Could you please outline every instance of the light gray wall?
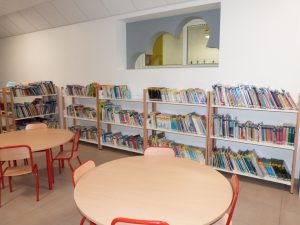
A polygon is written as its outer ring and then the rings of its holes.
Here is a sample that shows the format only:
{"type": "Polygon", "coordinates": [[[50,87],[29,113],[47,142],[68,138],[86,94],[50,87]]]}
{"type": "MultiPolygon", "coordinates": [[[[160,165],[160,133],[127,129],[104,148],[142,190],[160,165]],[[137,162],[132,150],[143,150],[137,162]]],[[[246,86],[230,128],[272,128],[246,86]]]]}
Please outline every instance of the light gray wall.
{"type": "Polygon", "coordinates": [[[127,23],[126,28],[127,55],[127,69],[133,69],[134,67],[136,58],[142,53],[146,53],[151,54],[154,41],[161,33],[169,32],[178,38],[183,27],[187,22],[194,18],[202,18],[207,22],[211,29],[210,37],[208,43],[207,47],[219,48],[220,30],[220,9],[212,9],[214,10],[203,11],[195,13],[174,16],[156,19],[135,22],[131,23],[127,23]]]}

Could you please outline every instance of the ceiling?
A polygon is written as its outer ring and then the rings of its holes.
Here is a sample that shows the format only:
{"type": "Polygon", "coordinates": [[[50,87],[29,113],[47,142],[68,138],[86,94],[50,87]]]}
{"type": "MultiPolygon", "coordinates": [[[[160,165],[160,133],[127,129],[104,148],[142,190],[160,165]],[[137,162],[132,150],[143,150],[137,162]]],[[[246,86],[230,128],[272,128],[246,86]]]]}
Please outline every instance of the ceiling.
{"type": "Polygon", "coordinates": [[[96,19],[117,15],[134,12],[142,10],[184,2],[192,1],[194,0],[0,0],[0,38],[18,35],[52,28],[62,26],[83,22],[96,19]]]}

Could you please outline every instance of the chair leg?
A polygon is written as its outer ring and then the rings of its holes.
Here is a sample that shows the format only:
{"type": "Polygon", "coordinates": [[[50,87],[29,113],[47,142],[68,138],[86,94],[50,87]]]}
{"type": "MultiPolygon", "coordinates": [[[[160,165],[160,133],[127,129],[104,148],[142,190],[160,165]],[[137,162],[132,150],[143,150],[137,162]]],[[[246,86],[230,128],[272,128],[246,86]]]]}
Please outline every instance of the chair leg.
{"type": "MultiPolygon", "coordinates": [[[[62,159],[61,165],[62,167],[60,168],[62,168],[66,167],[64,165],[64,161],[62,159]]],[[[63,145],[60,145],[60,152],[63,152],[63,145]]]]}
{"type": "Polygon", "coordinates": [[[68,163],[70,168],[73,173],[74,170],[71,164],[70,160],[69,158],[68,163]]]}
{"type": "MultiPolygon", "coordinates": [[[[0,209],[1,207],[1,191],[2,189],[0,184],[0,186],[0,209]]],[[[3,177],[1,175],[1,180],[3,180],[3,177]]]]}
{"type": "Polygon", "coordinates": [[[11,193],[12,191],[12,177],[10,176],[8,177],[9,183],[9,189],[11,193]]]}
{"type": "Polygon", "coordinates": [[[80,159],[78,155],[77,158],[77,159],[80,165],[82,164],[80,159]]]}
{"type": "Polygon", "coordinates": [[[1,179],[0,177],[1,182],[0,186],[1,184],[3,189],[4,187],[4,183],[3,170],[2,166],[3,164],[4,163],[0,162],[0,173],[1,179]]]}
{"type": "Polygon", "coordinates": [[[96,224],[90,221],[90,225],[96,225],[96,224]]]}
{"type": "Polygon", "coordinates": [[[37,170],[35,171],[36,181],[36,201],[39,201],[39,175],[37,170]]]}
{"type": "Polygon", "coordinates": [[[84,223],[86,219],[87,218],[83,216],[80,222],[80,225],[84,225],[84,223]]]}

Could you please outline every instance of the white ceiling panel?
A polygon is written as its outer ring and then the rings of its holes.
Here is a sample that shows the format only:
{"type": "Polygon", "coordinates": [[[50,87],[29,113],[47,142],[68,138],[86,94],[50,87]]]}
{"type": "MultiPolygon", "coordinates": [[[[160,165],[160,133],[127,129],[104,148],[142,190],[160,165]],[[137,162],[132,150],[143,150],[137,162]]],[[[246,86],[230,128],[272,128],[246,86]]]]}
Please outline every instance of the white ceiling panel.
{"type": "Polygon", "coordinates": [[[152,1],[146,0],[132,0],[133,3],[136,9],[140,10],[145,9],[153,8],[166,5],[166,1],[162,0],[150,0],[152,1]]]}
{"type": "Polygon", "coordinates": [[[40,15],[34,8],[31,8],[27,9],[20,11],[20,14],[31,24],[38,30],[48,29],[52,27],[51,26],[42,15],[40,15]]]}
{"type": "Polygon", "coordinates": [[[18,11],[24,9],[32,7],[38,4],[40,4],[44,2],[51,1],[49,0],[0,0],[0,6],[1,10],[0,11],[1,15],[7,14],[9,13],[18,11]]]}
{"type": "Polygon", "coordinates": [[[191,1],[195,1],[193,0],[164,0],[169,4],[173,4],[185,2],[191,1]]]}
{"type": "Polygon", "coordinates": [[[76,3],[71,0],[54,0],[52,3],[59,12],[66,18],[69,23],[76,23],[81,22],[87,20],[87,18],[79,8],[76,3]]]}
{"type": "Polygon", "coordinates": [[[18,27],[23,31],[21,32],[28,33],[32,32],[36,30],[34,26],[31,24],[23,17],[17,12],[16,13],[12,13],[7,15],[8,18],[18,27]]]}
{"type": "Polygon", "coordinates": [[[0,25],[0,38],[11,36],[11,34],[0,25]]]}
{"type": "Polygon", "coordinates": [[[51,3],[47,2],[36,6],[34,7],[37,12],[47,20],[52,27],[56,27],[68,24],[68,23],[66,20],[51,3]]]}
{"type": "Polygon", "coordinates": [[[137,11],[136,10],[133,5],[131,1],[129,0],[102,0],[105,6],[109,11],[112,15],[116,15],[130,12],[135,11],[137,11]]]}
{"type": "Polygon", "coordinates": [[[93,19],[105,17],[110,16],[109,12],[108,11],[105,7],[101,0],[74,0],[74,1],[82,11],[88,18],[89,19],[93,19]]]}
{"type": "Polygon", "coordinates": [[[2,16],[1,18],[0,16],[0,25],[6,30],[13,35],[17,35],[23,33],[23,31],[18,27],[6,16],[2,16]]]}

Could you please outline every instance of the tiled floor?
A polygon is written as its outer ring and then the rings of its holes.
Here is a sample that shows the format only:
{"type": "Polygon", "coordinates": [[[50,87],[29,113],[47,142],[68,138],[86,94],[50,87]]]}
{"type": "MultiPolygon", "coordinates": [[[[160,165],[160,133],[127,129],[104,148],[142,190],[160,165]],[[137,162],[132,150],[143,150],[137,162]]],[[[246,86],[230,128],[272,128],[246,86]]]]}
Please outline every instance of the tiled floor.
{"type": "MultiPolygon", "coordinates": [[[[76,208],[73,198],[73,188],[71,180],[71,172],[67,167],[60,176],[56,168],[55,173],[55,184],[53,192],[47,189],[47,184],[44,153],[39,153],[34,155],[37,163],[40,169],[40,201],[36,203],[35,199],[34,176],[28,176],[13,179],[13,193],[9,193],[7,186],[2,192],[2,207],[0,210],[0,225],[74,225],[79,224],[81,216],[76,208]]],[[[286,186],[268,183],[242,177],[240,177],[240,182],[241,190],[233,220],[233,225],[300,225],[300,198],[298,198],[298,193],[291,195],[286,186]]],[[[115,159],[132,155],[132,154],[121,151],[113,150],[107,150],[99,151],[92,145],[80,145],[80,151],[82,160],[93,159],[97,165],[115,159]]]]}

